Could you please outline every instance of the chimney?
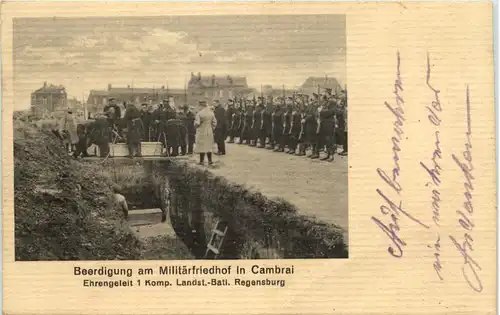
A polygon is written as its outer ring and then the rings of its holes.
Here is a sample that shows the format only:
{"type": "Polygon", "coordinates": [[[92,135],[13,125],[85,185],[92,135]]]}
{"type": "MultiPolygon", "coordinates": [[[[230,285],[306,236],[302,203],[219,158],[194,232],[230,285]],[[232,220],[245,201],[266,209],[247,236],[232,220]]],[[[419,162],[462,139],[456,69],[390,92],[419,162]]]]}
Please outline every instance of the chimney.
{"type": "Polygon", "coordinates": [[[47,83],[45,80],[43,86],[45,88],[47,87],[47,83]]]}
{"type": "Polygon", "coordinates": [[[212,75],[212,85],[215,85],[215,75],[212,75]]]}
{"type": "Polygon", "coordinates": [[[112,88],[112,85],[110,84],[108,84],[108,90],[109,92],[112,88]]]}
{"type": "Polygon", "coordinates": [[[127,85],[127,88],[130,89],[130,85],[127,85]]]}
{"type": "Polygon", "coordinates": [[[195,73],[191,72],[191,78],[194,78],[194,74],[195,73]]]}
{"type": "Polygon", "coordinates": [[[198,72],[198,79],[201,80],[201,74],[202,73],[198,72]]]}
{"type": "Polygon", "coordinates": [[[161,89],[164,90],[165,88],[164,84],[163,86],[162,84],[161,89]]]}
{"type": "Polygon", "coordinates": [[[227,78],[230,85],[233,85],[233,81],[230,75],[228,75],[227,78]]]}

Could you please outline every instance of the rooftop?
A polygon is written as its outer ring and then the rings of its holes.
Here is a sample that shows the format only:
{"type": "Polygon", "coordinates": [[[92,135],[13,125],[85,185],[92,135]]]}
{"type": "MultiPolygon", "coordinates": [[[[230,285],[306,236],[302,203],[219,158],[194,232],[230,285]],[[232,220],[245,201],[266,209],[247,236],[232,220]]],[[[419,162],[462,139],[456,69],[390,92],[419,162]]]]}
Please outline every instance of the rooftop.
{"type": "Polygon", "coordinates": [[[247,87],[247,81],[246,77],[225,75],[226,76],[218,76],[214,75],[208,76],[201,76],[201,74],[195,75],[192,72],[191,78],[188,85],[200,85],[204,87],[211,87],[215,86],[224,87],[247,87]]]}
{"type": "Polygon", "coordinates": [[[46,84],[48,83],[44,82],[44,85],[40,88],[33,92],[34,93],[66,93],[64,86],[60,85],[46,84]]]}

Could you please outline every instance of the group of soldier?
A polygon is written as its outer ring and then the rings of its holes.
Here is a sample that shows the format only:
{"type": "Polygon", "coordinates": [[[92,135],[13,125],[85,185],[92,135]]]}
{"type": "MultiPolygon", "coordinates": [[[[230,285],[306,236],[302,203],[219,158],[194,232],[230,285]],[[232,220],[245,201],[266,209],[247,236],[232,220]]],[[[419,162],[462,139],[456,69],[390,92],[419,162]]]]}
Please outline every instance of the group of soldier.
{"type": "Polygon", "coordinates": [[[280,152],[302,156],[310,149],[309,158],[333,161],[338,147],[342,146],[343,150],[339,155],[347,155],[348,150],[347,141],[347,98],[344,91],[342,95],[332,93],[332,89],[326,89],[324,95],[314,93],[312,97],[304,94],[297,94],[292,97],[265,98],[261,96],[256,100],[230,100],[228,105],[227,112],[229,123],[229,142],[248,145],[253,147],[264,148],[280,152]],[[319,157],[322,150],[327,154],[324,158],[319,157]]]}
{"type": "Polygon", "coordinates": [[[176,156],[180,154],[192,154],[193,150],[195,133],[194,122],[195,115],[188,106],[184,106],[181,111],[177,111],[170,104],[169,100],[164,100],[154,108],[147,103],[142,103],[140,110],[133,104],[124,103],[122,108],[114,98],[110,98],[102,113],[89,114],[89,123],[78,124],[77,132],[82,144],[81,148],[75,152],[76,158],[80,155],[87,156],[86,148],[91,144],[99,146],[99,155],[104,158],[110,155],[110,144],[121,143],[127,143],[128,157],[142,157],[141,142],[161,142],[163,152],[157,152],[167,156],[176,156]]]}
{"type": "MultiPolygon", "coordinates": [[[[217,154],[226,155],[225,142],[240,144],[303,156],[310,150],[309,158],[333,161],[338,147],[343,147],[342,155],[347,155],[347,95],[332,94],[331,89],[326,89],[324,94],[315,93],[310,97],[304,94],[295,94],[291,97],[261,97],[250,99],[237,98],[229,99],[225,107],[217,100],[212,104],[217,123],[214,132],[214,139],[217,146],[217,154]],[[326,156],[321,159],[320,152],[325,152],[326,156]]],[[[75,155],[87,155],[86,149],[91,142],[99,147],[100,157],[109,156],[110,143],[126,142],[130,157],[141,157],[141,142],[159,142],[163,145],[161,155],[174,156],[192,154],[195,141],[195,113],[186,105],[177,111],[170,100],[164,100],[154,107],[148,103],[143,103],[139,109],[133,104],[118,105],[115,99],[110,98],[103,112],[95,115],[91,126],[83,124],[78,125],[77,132],[80,139],[75,155]]]]}

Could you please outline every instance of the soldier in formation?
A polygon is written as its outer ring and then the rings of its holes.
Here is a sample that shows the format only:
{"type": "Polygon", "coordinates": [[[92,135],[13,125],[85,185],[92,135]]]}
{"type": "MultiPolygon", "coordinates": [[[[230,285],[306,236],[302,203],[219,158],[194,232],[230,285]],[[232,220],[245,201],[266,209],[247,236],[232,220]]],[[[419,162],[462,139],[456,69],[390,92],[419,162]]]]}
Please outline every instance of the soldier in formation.
{"type": "Polygon", "coordinates": [[[280,96],[276,98],[270,97],[266,99],[262,96],[257,99],[235,99],[228,102],[226,118],[231,123],[228,132],[228,143],[238,143],[260,148],[267,148],[276,152],[284,152],[292,155],[305,156],[311,159],[320,159],[326,161],[333,161],[338,147],[343,146],[342,155],[347,155],[347,104],[345,95],[333,95],[331,89],[325,89],[323,94],[313,93],[311,98],[307,95],[295,94],[291,97],[280,96]],[[322,151],[327,156],[321,157],[322,151]]]}

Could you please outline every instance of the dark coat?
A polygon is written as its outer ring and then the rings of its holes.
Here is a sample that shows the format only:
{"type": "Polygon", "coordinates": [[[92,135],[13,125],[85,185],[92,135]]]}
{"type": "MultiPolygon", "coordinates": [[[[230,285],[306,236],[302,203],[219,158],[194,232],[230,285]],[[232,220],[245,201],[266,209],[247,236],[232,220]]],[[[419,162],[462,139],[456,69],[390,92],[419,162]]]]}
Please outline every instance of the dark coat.
{"type": "Polygon", "coordinates": [[[283,112],[280,108],[276,108],[273,114],[272,115],[272,136],[275,141],[280,138],[283,128],[283,112]]]}
{"type": "Polygon", "coordinates": [[[183,121],[188,135],[195,135],[196,133],[196,129],[194,125],[195,115],[189,109],[185,114],[183,121]]]}
{"type": "Polygon", "coordinates": [[[168,120],[165,125],[166,131],[166,139],[168,143],[168,146],[182,146],[186,145],[187,130],[184,124],[184,121],[180,119],[175,118],[168,120]]]}
{"type": "Polygon", "coordinates": [[[334,135],[335,129],[334,125],[335,123],[335,111],[332,109],[323,109],[320,113],[320,126],[319,130],[321,135],[324,136],[330,136],[334,135]]]}
{"type": "Polygon", "coordinates": [[[266,135],[270,136],[272,131],[272,113],[269,109],[265,109],[262,113],[262,128],[266,134],[266,135]]]}
{"type": "Polygon", "coordinates": [[[133,144],[137,144],[141,142],[141,139],[144,133],[144,127],[142,123],[140,111],[134,106],[130,106],[126,111],[124,119],[127,124],[127,143],[133,144]]]}
{"type": "Polygon", "coordinates": [[[236,110],[235,110],[234,106],[228,106],[226,113],[227,121],[227,125],[228,131],[231,130],[231,126],[233,125],[233,114],[234,114],[236,110]]]}
{"type": "Polygon", "coordinates": [[[292,117],[292,110],[288,108],[283,117],[283,133],[284,135],[288,135],[290,133],[292,117]]]}
{"type": "Polygon", "coordinates": [[[230,129],[231,136],[236,137],[238,136],[241,131],[240,126],[241,128],[241,113],[239,109],[235,109],[234,113],[233,111],[231,122],[230,129]]]}
{"type": "Polygon", "coordinates": [[[306,143],[312,143],[316,140],[317,128],[318,127],[317,122],[317,110],[315,106],[311,106],[308,110],[305,117],[305,125],[304,127],[305,137],[304,139],[306,143]]]}
{"type": "Polygon", "coordinates": [[[262,109],[261,107],[257,107],[253,113],[252,124],[252,133],[253,137],[257,137],[260,131],[261,127],[262,119],[261,114],[262,116],[262,109]]]}
{"type": "Polygon", "coordinates": [[[214,113],[217,124],[214,131],[214,136],[215,140],[222,140],[226,138],[227,134],[228,127],[228,123],[225,109],[221,106],[219,106],[215,108],[214,113]]]}
{"type": "Polygon", "coordinates": [[[110,127],[109,123],[107,119],[103,117],[101,117],[96,119],[96,121],[87,126],[90,142],[98,145],[111,142],[110,141],[110,127]]]}
{"type": "Polygon", "coordinates": [[[290,134],[295,137],[299,137],[299,136],[301,129],[301,119],[302,121],[301,113],[298,111],[294,111],[293,113],[292,111],[292,116],[291,120],[292,120],[290,131],[290,134]]]}

